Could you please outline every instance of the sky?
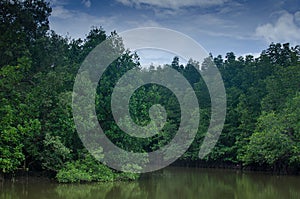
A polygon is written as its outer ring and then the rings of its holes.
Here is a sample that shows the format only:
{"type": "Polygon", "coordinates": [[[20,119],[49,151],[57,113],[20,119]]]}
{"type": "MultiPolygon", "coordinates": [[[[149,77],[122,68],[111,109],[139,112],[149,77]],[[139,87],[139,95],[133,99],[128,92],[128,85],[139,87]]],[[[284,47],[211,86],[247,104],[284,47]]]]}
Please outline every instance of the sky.
{"type": "MultiPolygon", "coordinates": [[[[48,0],[53,10],[50,19],[50,28],[61,35],[76,38],[85,38],[92,26],[102,27],[108,34],[115,30],[119,33],[133,28],[150,27],[160,27],[175,30],[187,35],[199,43],[206,51],[211,53],[215,56],[220,55],[225,56],[227,52],[233,52],[238,56],[243,56],[249,54],[257,56],[272,42],[289,43],[293,46],[300,44],[300,0],[194,0],[48,0]]],[[[146,50],[139,54],[148,63],[158,64],[164,61],[168,61],[170,54],[156,51],[146,50]]]]}

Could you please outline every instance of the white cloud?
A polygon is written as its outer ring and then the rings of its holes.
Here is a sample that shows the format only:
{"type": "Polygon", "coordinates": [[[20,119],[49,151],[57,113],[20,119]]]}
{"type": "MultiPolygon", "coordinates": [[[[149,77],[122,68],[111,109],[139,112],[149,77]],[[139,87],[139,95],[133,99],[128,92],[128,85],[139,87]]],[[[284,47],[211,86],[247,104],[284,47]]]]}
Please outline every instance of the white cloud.
{"type": "Polygon", "coordinates": [[[51,17],[57,18],[64,19],[72,18],[74,14],[75,13],[73,13],[70,11],[66,9],[62,6],[57,6],[52,8],[52,12],[51,17]]]}
{"type": "Polygon", "coordinates": [[[251,55],[255,58],[256,58],[260,57],[261,53],[259,52],[255,52],[257,53],[244,53],[236,56],[239,57],[239,56],[246,57],[247,55],[251,55]]]}
{"type": "MultiPolygon", "coordinates": [[[[140,59],[140,63],[142,67],[147,68],[152,65],[157,66],[161,65],[162,66],[166,64],[171,64],[174,57],[179,55],[173,54],[173,53],[158,49],[140,49],[142,50],[138,50],[137,53],[140,59]]],[[[181,56],[180,59],[180,63],[185,65],[187,62],[187,60],[184,60],[181,56]]]]}
{"type": "Polygon", "coordinates": [[[91,7],[91,1],[89,0],[82,0],[82,4],[86,7],[89,8],[91,7]]]}
{"type": "Polygon", "coordinates": [[[295,22],[299,24],[300,26],[300,11],[299,11],[294,14],[295,20],[295,22]]]}
{"type": "Polygon", "coordinates": [[[129,6],[140,7],[144,5],[149,6],[160,7],[158,8],[178,9],[184,7],[197,6],[206,7],[223,5],[225,3],[229,1],[230,0],[115,0],[118,2],[123,4],[124,5],[129,6]]]}
{"type": "Polygon", "coordinates": [[[85,38],[85,36],[90,30],[93,25],[98,27],[102,26],[107,33],[116,30],[120,33],[121,32],[132,28],[149,27],[160,27],[161,25],[157,22],[153,20],[149,19],[145,16],[141,16],[140,18],[135,20],[131,19],[127,19],[122,21],[120,21],[121,16],[117,15],[113,16],[100,16],[102,17],[91,15],[82,11],[66,9],[65,7],[61,6],[56,6],[52,8],[52,14],[50,17],[50,27],[56,32],[61,35],[67,35],[73,38],[85,38]]]}
{"type": "Polygon", "coordinates": [[[98,27],[102,26],[107,31],[113,31],[115,28],[115,24],[117,20],[117,17],[99,17],[91,15],[81,11],[75,10],[70,10],[66,9],[62,6],[57,6],[52,8],[52,14],[50,17],[50,27],[56,32],[61,35],[67,35],[67,34],[73,38],[85,38],[85,36],[90,30],[92,26],[96,26],[98,27]]]}
{"type": "Polygon", "coordinates": [[[230,33],[231,32],[221,32],[205,30],[198,30],[198,32],[206,34],[210,36],[220,37],[231,38],[239,40],[257,40],[257,38],[252,36],[253,35],[242,33],[244,34],[240,33],[240,35],[238,32],[234,32],[234,31],[230,33]]]}
{"type": "Polygon", "coordinates": [[[257,27],[256,30],[256,36],[264,38],[268,43],[273,42],[282,42],[280,43],[288,42],[292,44],[292,45],[296,45],[300,43],[300,26],[296,23],[300,21],[300,12],[296,12],[295,14],[291,14],[286,12],[286,13],[282,14],[279,18],[274,24],[268,23],[257,27]]]}
{"type": "Polygon", "coordinates": [[[67,5],[68,4],[68,0],[45,0],[51,4],[51,6],[60,6],[67,5]]]}
{"type": "Polygon", "coordinates": [[[126,24],[127,28],[125,29],[133,28],[150,27],[162,27],[161,24],[156,21],[149,19],[144,19],[139,21],[135,20],[126,20],[126,24]]]}

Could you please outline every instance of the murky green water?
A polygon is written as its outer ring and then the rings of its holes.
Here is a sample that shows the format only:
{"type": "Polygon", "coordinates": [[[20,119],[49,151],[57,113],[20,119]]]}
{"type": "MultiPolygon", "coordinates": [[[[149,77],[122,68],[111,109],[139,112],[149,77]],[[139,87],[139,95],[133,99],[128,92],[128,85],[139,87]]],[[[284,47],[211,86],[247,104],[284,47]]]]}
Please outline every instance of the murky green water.
{"type": "Polygon", "coordinates": [[[287,199],[300,198],[300,176],[275,176],[266,174],[250,173],[242,173],[234,171],[201,169],[191,168],[168,168],[158,172],[148,174],[136,182],[101,183],[93,184],[59,184],[43,179],[30,178],[21,180],[14,182],[7,181],[0,184],[0,199],[103,199],[183,199],[194,199],[198,198],[209,199],[287,199]]]}

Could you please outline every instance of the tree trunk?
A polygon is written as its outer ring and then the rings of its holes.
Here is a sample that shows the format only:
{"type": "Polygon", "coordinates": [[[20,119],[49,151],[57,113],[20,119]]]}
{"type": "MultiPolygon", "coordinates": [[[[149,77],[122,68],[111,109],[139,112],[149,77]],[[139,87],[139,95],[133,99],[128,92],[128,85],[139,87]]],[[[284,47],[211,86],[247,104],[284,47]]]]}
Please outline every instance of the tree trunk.
{"type": "Polygon", "coordinates": [[[4,177],[4,173],[0,172],[0,182],[2,182],[3,183],[5,179],[4,177]]]}

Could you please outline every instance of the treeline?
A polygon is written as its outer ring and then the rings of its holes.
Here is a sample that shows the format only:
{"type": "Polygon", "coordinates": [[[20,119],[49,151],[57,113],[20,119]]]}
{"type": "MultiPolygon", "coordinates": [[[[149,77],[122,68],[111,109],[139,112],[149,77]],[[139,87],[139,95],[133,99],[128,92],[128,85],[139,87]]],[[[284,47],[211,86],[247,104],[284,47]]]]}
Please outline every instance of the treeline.
{"type": "MultiPolygon", "coordinates": [[[[200,124],[196,138],[187,152],[181,157],[180,161],[199,161],[198,154],[202,142],[207,130],[210,118],[210,101],[207,88],[196,68],[201,66],[191,59],[184,67],[176,56],[170,64],[156,68],[142,69],[137,56],[125,50],[116,33],[107,34],[102,28],[93,28],[84,39],[75,39],[63,37],[50,30],[48,18],[51,13],[51,7],[45,1],[31,0],[20,1],[14,0],[1,0],[0,7],[0,121],[0,173],[14,173],[18,171],[49,171],[61,182],[92,181],[106,181],[128,179],[136,179],[138,175],[117,172],[96,161],[86,150],[77,134],[72,113],[72,94],[74,81],[79,68],[86,56],[99,44],[109,38],[116,38],[115,45],[124,54],[112,63],[100,80],[96,98],[96,110],[99,122],[112,142],[118,146],[129,151],[144,152],[154,151],[165,145],[173,138],[179,127],[181,110],[174,94],[166,88],[153,84],[140,87],[131,98],[129,107],[132,118],[138,125],[146,125],[150,122],[149,110],[151,106],[158,103],[165,107],[167,114],[166,124],[157,135],[146,139],[134,138],[121,131],[112,117],[110,104],[112,91],[119,78],[129,70],[135,68],[147,73],[171,67],[182,73],[192,86],[199,100],[200,106],[200,124]]],[[[300,155],[300,63],[300,46],[292,47],[287,44],[271,44],[257,59],[250,55],[238,58],[232,53],[228,53],[224,59],[220,56],[211,57],[220,71],[225,85],[227,97],[227,115],[225,125],[220,138],[215,148],[202,162],[209,164],[236,164],[255,168],[260,167],[282,172],[290,170],[299,171],[300,155]]],[[[127,168],[135,168],[140,165],[134,165],[124,157],[113,156],[127,168]]],[[[126,125],[128,118],[123,118],[122,122],[126,125]]],[[[143,164],[148,164],[146,155],[143,164]]]]}
{"type": "Polygon", "coordinates": [[[210,115],[210,105],[209,94],[201,77],[195,81],[195,72],[190,72],[189,62],[186,66],[178,66],[178,58],[174,59],[171,67],[181,71],[193,86],[198,95],[198,99],[200,103],[201,123],[197,136],[190,148],[181,159],[179,164],[192,165],[198,165],[208,167],[230,167],[270,171],[283,174],[299,172],[300,148],[300,92],[300,46],[290,47],[289,44],[272,43],[267,49],[263,51],[259,57],[255,59],[251,54],[244,57],[237,57],[231,52],[226,54],[225,60],[220,55],[216,57],[210,56],[221,73],[225,85],[227,98],[227,112],[225,124],[221,135],[216,146],[210,154],[200,161],[197,156],[208,126],[210,115]]]}
{"type": "MultiPolygon", "coordinates": [[[[91,50],[103,41],[115,34],[108,35],[100,28],[93,28],[84,40],[62,37],[49,29],[49,18],[51,11],[51,7],[46,1],[34,0],[19,1],[15,0],[0,0],[0,7],[0,99],[0,173],[5,175],[22,171],[46,171],[61,182],[126,180],[135,179],[139,175],[121,173],[112,170],[96,161],[84,148],[76,132],[72,114],[72,93],[74,80],[81,63],[91,50]]],[[[131,56],[123,54],[124,63],[130,62],[131,56]]]]}
{"type": "Polygon", "coordinates": [[[221,56],[214,58],[215,63],[219,69],[222,75],[226,89],[227,97],[227,115],[225,125],[217,145],[212,152],[207,158],[208,162],[221,163],[235,164],[241,167],[246,167],[254,169],[260,169],[283,173],[299,171],[300,145],[300,119],[299,115],[300,107],[300,46],[290,47],[288,43],[284,44],[276,44],[272,43],[268,48],[261,53],[260,57],[256,58],[250,55],[236,58],[233,53],[227,53],[224,61],[221,56]]]}

